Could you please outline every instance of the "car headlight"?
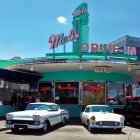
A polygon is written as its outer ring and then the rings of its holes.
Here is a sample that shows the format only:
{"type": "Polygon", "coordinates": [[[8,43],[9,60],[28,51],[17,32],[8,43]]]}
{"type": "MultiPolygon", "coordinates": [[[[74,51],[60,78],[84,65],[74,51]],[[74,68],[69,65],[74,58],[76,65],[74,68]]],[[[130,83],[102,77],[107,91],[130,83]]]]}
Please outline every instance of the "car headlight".
{"type": "Polygon", "coordinates": [[[93,117],[92,115],[91,120],[95,120],[96,119],[94,115],[93,117]]]}
{"type": "Polygon", "coordinates": [[[33,120],[36,121],[40,119],[40,116],[38,115],[33,115],[33,120]]]}
{"type": "Polygon", "coordinates": [[[124,122],[125,118],[123,116],[120,118],[120,122],[124,122]]]}
{"type": "Polygon", "coordinates": [[[13,117],[13,115],[11,114],[6,114],[6,118],[7,120],[11,120],[13,117]]]}

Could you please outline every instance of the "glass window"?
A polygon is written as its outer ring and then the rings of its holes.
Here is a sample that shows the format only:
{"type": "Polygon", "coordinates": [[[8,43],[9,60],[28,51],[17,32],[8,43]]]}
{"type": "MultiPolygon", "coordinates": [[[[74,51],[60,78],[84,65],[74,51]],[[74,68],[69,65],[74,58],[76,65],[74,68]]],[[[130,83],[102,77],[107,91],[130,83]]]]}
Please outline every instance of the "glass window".
{"type": "Polygon", "coordinates": [[[124,104],[124,84],[122,83],[108,82],[107,83],[107,92],[108,104],[111,105],[120,105],[124,104]]]}
{"type": "Polygon", "coordinates": [[[85,112],[89,112],[89,107],[86,107],[85,112]]]}
{"type": "Polygon", "coordinates": [[[105,104],[105,86],[104,82],[83,82],[83,92],[82,103],[83,105],[94,104],[105,104]]]}
{"type": "Polygon", "coordinates": [[[40,101],[45,102],[53,102],[53,95],[52,90],[53,86],[51,82],[47,82],[49,83],[39,83],[39,89],[40,95],[39,95],[40,97],[40,101]]]}
{"type": "Polygon", "coordinates": [[[105,106],[93,106],[90,108],[90,112],[107,112],[108,110],[109,109],[105,106]]]}
{"type": "Polygon", "coordinates": [[[30,104],[27,106],[27,110],[46,110],[50,109],[51,111],[51,107],[49,105],[35,104],[30,104]]]}
{"type": "Polygon", "coordinates": [[[51,107],[53,111],[58,111],[59,107],[55,105],[54,105],[52,106],[51,107]]]}
{"type": "Polygon", "coordinates": [[[79,82],[56,82],[55,87],[55,103],[62,104],[78,104],[79,92],[79,82]]]}
{"type": "Polygon", "coordinates": [[[126,98],[126,103],[128,103],[132,101],[132,86],[131,85],[127,85],[125,90],[126,98]]]}

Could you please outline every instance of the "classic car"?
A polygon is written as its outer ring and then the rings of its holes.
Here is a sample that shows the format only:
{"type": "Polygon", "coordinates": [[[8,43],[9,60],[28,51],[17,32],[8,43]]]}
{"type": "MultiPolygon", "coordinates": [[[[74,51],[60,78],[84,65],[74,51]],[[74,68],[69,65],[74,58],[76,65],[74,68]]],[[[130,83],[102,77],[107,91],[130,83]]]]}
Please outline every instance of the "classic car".
{"type": "Polygon", "coordinates": [[[129,123],[134,124],[140,125],[140,102],[136,101],[130,101],[132,102],[128,102],[123,108],[114,108],[113,112],[114,110],[114,114],[115,113],[122,115],[125,117],[125,124],[129,123]]]}
{"type": "Polygon", "coordinates": [[[5,124],[6,128],[10,128],[13,133],[17,132],[20,128],[29,129],[38,129],[45,133],[50,127],[60,123],[65,124],[66,122],[69,118],[69,112],[65,110],[60,109],[59,105],[52,103],[39,102],[37,103],[32,103],[28,104],[27,109],[24,111],[20,111],[8,113],[6,115],[6,120],[5,124]]]}
{"type": "Polygon", "coordinates": [[[82,112],[80,116],[81,118],[81,123],[87,125],[89,131],[91,132],[96,129],[99,128],[111,128],[117,130],[115,131],[120,133],[124,127],[124,121],[125,119],[123,115],[119,115],[108,111],[110,109],[108,109],[109,107],[105,105],[89,105],[85,108],[84,112],[82,112]]]}

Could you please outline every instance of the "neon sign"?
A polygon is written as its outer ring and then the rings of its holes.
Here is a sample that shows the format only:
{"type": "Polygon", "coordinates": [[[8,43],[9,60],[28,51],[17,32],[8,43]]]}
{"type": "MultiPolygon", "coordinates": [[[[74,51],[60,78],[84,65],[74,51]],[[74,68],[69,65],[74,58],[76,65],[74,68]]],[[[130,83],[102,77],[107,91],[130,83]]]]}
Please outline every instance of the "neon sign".
{"type": "Polygon", "coordinates": [[[76,90],[76,87],[74,86],[68,86],[64,87],[62,86],[58,86],[58,89],[61,90],[76,90]]]}
{"type": "Polygon", "coordinates": [[[96,91],[100,91],[103,90],[103,87],[98,87],[87,85],[89,86],[85,86],[84,89],[85,90],[90,91],[94,91],[92,90],[96,91]]]}
{"type": "Polygon", "coordinates": [[[81,9],[83,10],[78,10],[74,11],[72,15],[73,15],[73,19],[74,18],[83,14],[87,13],[87,9],[85,8],[81,9]]]}
{"type": "Polygon", "coordinates": [[[72,29],[69,34],[69,36],[64,36],[64,34],[63,33],[56,35],[51,35],[51,36],[48,41],[50,45],[50,49],[53,49],[61,45],[63,45],[67,43],[67,42],[71,42],[77,40],[77,39],[79,36],[75,30],[73,29],[72,29]]]}
{"type": "Polygon", "coordinates": [[[91,44],[90,48],[88,44],[82,44],[81,47],[81,52],[85,53],[89,52],[94,53],[102,53],[117,54],[123,54],[132,55],[136,55],[136,47],[127,46],[119,47],[118,45],[112,44],[109,45],[105,44],[98,44],[100,45],[96,44],[91,44]]]}
{"type": "Polygon", "coordinates": [[[52,89],[49,87],[43,87],[39,90],[47,90],[47,91],[52,89]]]}

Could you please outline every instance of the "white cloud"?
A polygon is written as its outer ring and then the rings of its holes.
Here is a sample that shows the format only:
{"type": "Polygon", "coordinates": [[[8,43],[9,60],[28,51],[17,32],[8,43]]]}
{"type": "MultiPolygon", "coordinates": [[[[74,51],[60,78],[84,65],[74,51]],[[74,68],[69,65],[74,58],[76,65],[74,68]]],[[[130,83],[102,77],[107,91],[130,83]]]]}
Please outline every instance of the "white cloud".
{"type": "Polygon", "coordinates": [[[58,18],[57,16],[57,21],[62,24],[67,24],[67,19],[65,17],[61,16],[59,16],[58,18]]]}

